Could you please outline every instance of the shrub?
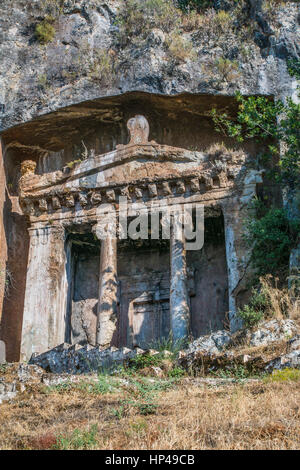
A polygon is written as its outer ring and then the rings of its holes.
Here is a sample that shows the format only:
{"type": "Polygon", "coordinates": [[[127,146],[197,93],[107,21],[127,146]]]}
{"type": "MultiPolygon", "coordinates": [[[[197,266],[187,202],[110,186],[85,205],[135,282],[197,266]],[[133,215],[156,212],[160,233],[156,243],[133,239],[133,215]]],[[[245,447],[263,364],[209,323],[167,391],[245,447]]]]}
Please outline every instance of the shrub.
{"type": "Polygon", "coordinates": [[[242,319],[244,324],[247,328],[251,328],[256,325],[263,319],[264,315],[263,311],[259,310],[255,310],[254,306],[249,305],[245,305],[243,308],[238,310],[238,316],[242,319]]]}
{"type": "Polygon", "coordinates": [[[158,367],[161,363],[163,359],[161,355],[159,354],[152,355],[145,353],[147,354],[141,354],[137,355],[128,361],[128,367],[133,370],[135,371],[149,367],[153,366],[158,367]]]}
{"type": "Polygon", "coordinates": [[[280,280],[269,275],[259,279],[259,284],[254,288],[252,288],[252,294],[248,304],[238,311],[238,315],[243,319],[245,326],[250,327],[255,325],[264,318],[276,318],[280,319],[288,317],[291,318],[298,319],[299,315],[299,311],[296,304],[291,297],[290,292],[287,288],[283,288],[278,286],[280,280]]]}
{"type": "Polygon", "coordinates": [[[220,57],[222,58],[217,59],[215,63],[215,67],[219,75],[222,82],[225,81],[229,83],[238,78],[239,74],[238,69],[238,64],[236,61],[232,61],[228,59],[224,58],[220,57]]]}
{"type": "Polygon", "coordinates": [[[176,2],[179,8],[184,12],[188,13],[193,10],[195,10],[199,11],[209,7],[213,5],[211,0],[177,0],[176,2]]]}
{"type": "Polygon", "coordinates": [[[44,45],[50,42],[54,39],[55,33],[56,32],[54,26],[52,25],[53,21],[53,17],[46,17],[42,22],[36,25],[35,30],[35,35],[40,44],[44,45]]]}
{"type": "Polygon", "coordinates": [[[298,59],[289,59],[287,62],[288,70],[289,74],[294,77],[298,80],[300,80],[300,60],[298,59]]]}
{"type": "Polygon", "coordinates": [[[238,104],[238,110],[237,115],[234,119],[226,113],[220,114],[214,108],[211,113],[217,131],[234,138],[239,142],[243,142],[249,139],[254,139],[261,143],[265,141],[268,151],[264,158],[271,162],[278,161],[275,178],[293,188],[298,184],[299,186],[300,176],[299,172],[300,166],[300,144],[299,133],[300,103],[295,104],[289,97],[284,104],[279,100],[275,102],[265,97],[253,97],[244,98],[239,92],[236,96],[238,104]],[[279,141],[285,150],[281,153],[279,159],[279,141]]]}
{"type": "Polygon", "coordinates": [[[282,270],[286,269],[289,263],[289,255],[292,248],[297,242],[297,234],[299,233],[300,225],[298,220],[289,221],[285,210],[275,208],[265,209],[264,214],[258,218],[254,216],[248,219],[246,223],[246,231],[244,237],[248,245],[252,248],[251,263],[256,270],[258,275],[273,274],[279,274],[282,270]]]}
{"type": "Polygon", "coordinates": [[[176,378],[174,379],[180,378],[186,374],[185,370],[180,367],[174,367],[174,368],[168,371],[168,377],[171,378],[176,378]]]}

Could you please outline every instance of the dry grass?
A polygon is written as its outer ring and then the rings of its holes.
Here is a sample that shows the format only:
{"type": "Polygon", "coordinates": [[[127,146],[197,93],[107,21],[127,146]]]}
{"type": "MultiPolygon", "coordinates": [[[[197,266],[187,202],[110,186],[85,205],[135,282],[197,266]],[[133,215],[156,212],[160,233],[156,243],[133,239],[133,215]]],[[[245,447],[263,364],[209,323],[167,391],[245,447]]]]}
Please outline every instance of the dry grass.
{"type": "Polygon", "coordinates": [[[300,321],[300,314],[299,303],[294,301],[292,293],[286,288],[282,286],[279,286],[279,280],[270,275],[260,278],[260,284],[268,299],[269,303],[266,314],[266,317],[280,319],[289,317],[288,318],[292,319],[297,322],[300,321]]]}
{"type": "Polygon", "coordinates": [[[0,406],[0,449],[41,449],[52,448],[60,435],[60,447],[67,448],[130,449],[300,449],[300,391],[299,382],[270,383],[262,381],[240,384],[225,385],[213,388],[187,379],[172,389],[159,393],[154,414],[145,415],[139,414],[139,409],[124,401],[130,391],[123,389],[113,394],[98,395],[77,389],[54,391],[47,393],[37,386],[16,400],[13,404],[5,403],[0,406]]]}

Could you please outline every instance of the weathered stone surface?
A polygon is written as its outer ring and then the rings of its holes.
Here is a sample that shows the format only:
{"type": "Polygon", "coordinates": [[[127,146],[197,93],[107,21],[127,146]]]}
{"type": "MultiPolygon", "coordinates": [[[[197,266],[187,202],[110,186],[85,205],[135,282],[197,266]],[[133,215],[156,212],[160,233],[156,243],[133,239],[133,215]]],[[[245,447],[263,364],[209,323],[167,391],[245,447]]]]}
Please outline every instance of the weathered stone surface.
{"type": "MultiPolygon", "coordinates": [[[[183,33],[184,42],[191,39],[195,59],[188,57],[181,60],[167,56],[166,49],[167,34],[156,28],[151,29],[146,40],[120,47],[118,40],[119,26],[115,24],[116,15],[123,2],[114,0],[102,2],[86,0],[65,1],[55,24],[55,39],[42,48],[34,36],[35,25],[49,14],[57,14],[57,2],[47,2],[19,0],[3,0],[1,17],[2,42],[0,56],[2,65],[0,73],[0,104],[2,123],[0,128],[6,128],[53,110],[82,101],[136,90],[169,95],[183,92],[221,94],[232,94],[238,89],[246,94],[261,94],[280,95],[293,86],[286,67],[286,57],[299,57],[299,48],[297,38],[297,20],[298,10],[296,2],[285,2],[270,15],[262,9],[262,2],[253,3],[251,16],[255,26],[255,33],[242,42],[231,28],[225,34],[200,27],[183,33]],[[101,75],[101,68],[97,70],[97,51],[103,51],[111,57],[116,57],[125,67],[115,76],[105,80],[101,75]],[[222,56],[239,62],[239,72],[234,80],[221,80],[216,69],[211,66],[222,56]]],[[[227,2],[226,10],[232,2],[227,2]]],[[[211,16],[216,13],[212,9],[211,16]]]]}
{"type": "Polygon", "coordinates": [[[264,325],[250,335],[250,346],[259,346],[268,344],[275,341],[286,340],[295,334],[298,330],[298,328],[294,321],[289,319],[281,320],[277,320],[275,319],[268,322],[264,323],[264,325]]]}
{"type": "Polygon", "coordinates": [[[250,369],[255,369],[271,371],[275,368],[294,367],[300,367],[300,335],[296,334],[292,339],[288,339],[300,329],[293,320],[273,320],[264,323],[254,332],[250,330],[243,330],[232,335],[224,331],[220,331],[208,336],[201,337],[191,343],[187,349],[179,353],[178,361],[180,365],[188,369],[192,369],[204,372],[215,370],[219,368],[229,368],[235,365],[242,365],[250,369]],[[283,353],[276,356],[276,347],[273,348],[272,344],[278,344],[279,348],[283,353]],[[247,354],[241,352],[243,348],[247,348],[247,354]],[[257,353],[257,347],[262,348],[262,352],[257,353]],[[242,341],[242,345],[238,345],[238,341],[242,341]],[[274,357],[270,361],[270,355],[274,357]]]}
{"type": "Polygon", "coordinates": [[[6,347],[4,341],[1,341],[0,339],[0,364],[4,364],[6,361],[6,347]]]}
{"type": "Polygon", "coordinates": [[[21,364],[6,364],[0,371],[0,404],[5,401],[10,400],[16,397],[18,393],[23,392],[29,384],[33,385],[41,382],[43,377],[44,373],[43,369],[35,365],[21,364]]]}
{"type": "Polygon", "coordinates": [[[205,354],[216,354],[223,350],[230,342],[231,338],[231,334],[225,330],[221,330],[209,335],[203,336],[197,339],[191,343],[186,351],[188,354],[192,353],[197,352],[205,354]]]}
{"type": "Polygon", "coordinates": [[[266,364],[265,369],[268,373],[274,370],[279,370],[287,368],[300,368],[300,348],[297,350],[295,350],[287,354],[278,357],[271,361],[266,364]]]}
{"type": "MultiPolygon", "coordinates": [[[[96,222],[101,204],[117,202],[117,194],[126,194],[130,203],[155,200],[163,196],[181,203],[188,198],[224,215],[226,254],[222,252],[228,274],[222,283],[215,282],[208,291],[220,307],[212,322],[211,330],[221,328],[224,312],[228,312],[231,331],[242,326],[235,312],[244,304],[249,262],[249,253],[242,242],[244,209],[263,182],[262,172],[251,168],[252,158],[259,149],[250,146],[242,152],[242,158],[225,150],[214,154],[203,151],[207,145],[217,141],[208,111],[216,104],[218,110],[235,110],[234,93],[268,95],[278,97],[295,96],[296,80],[287,73],[287,58],[299,58],[299,48],[297,40],[298,8],[293,2],[283,2],[270,14],[260,1],[251,1],[250,16],[256,27],[242,43],[238,26],[213,28],[182,26],[179,40],[192,46],[192,54],[172,55],[169,44],[173,43],[170,32],[154,27],[129,41],[120,39],[121,24],[115,19],[124,2],[113,0],[104,2],[81,0],[58,3],[47,1],[4,0],[0,22],[3,39],[0,49],[3,65],[0,71],[0,131],[4,131],[5,165],[8,169],[6,186],[8,197],[6,206],[9,222],[5,220],[9,241],[8,274],[12,263],[18,289],[6,303],[5,321],[0,333],[7,342],[7,348],[18,352],[13,357],[18,357],[21,323],[24,317],[22,345],[23,358],[44,351],[63,341],[73,341],[67,330],[71,328],[72,254],[64,252],[64,235],[96,222]],[[30,240],[30,258],[27,266],[27,241],[24,235],[26,217],[40,234],[63,228],[61,240],[49,243],[42,237],[30,240]],[[55,37],[42,47],[34,34],[35,26],[45,18],[54,23],[55,37]],[[239,64],[234,79],[222,75],[216,64],[225,60],[229,68],[239,64]],[[139,114],[144,111],[153,124],[151,136],[161,135],[164,146],[149,140],[149,126],[146,118],[139,114]],[[20,207],[17,198],[18,170],[12,162],[21,162],[20,207]],[[27,290],[24,308],[25,274],[28,267],[27,290]],[[103,68],[113,65],[106,78],[103,68]],[[129,142],[126,127],[126,120],[135,114],[128,122],[129,142]],[[229,292],[225,300],[221,298],[223,291],[229,292]],[[10,333],[15,322],[16,333],[10,333]]],[[[193,278],[187,293],[184,261],[179,269],[172,254],[171,308],[177,337],[186,336],[190,325],[189,303],[197,305],[197,284],[193,278]],[[176,287],[172,284],[177,271],[176,287]]],[[[100,305],[96,306],[97,299],[81,299],[85,306],[79,314],[80,325],[93,337],[94,309],[100,312],[107,299],[100,295],[100,305]],[[86,318],[91,321],[92,327],[86,325],[86,318]]],[[[231,12],[231,1],[214,1],[205,18],[213,26],[219,8],[231,12]]],[[[117,322],[115,312],[111,309],[105,320],[109,331],[101,344],[115,344],[112,339],[117,322]]],[[[275,342],[281,333],[263,331],[252,338],[253,343],[261,344],[273,337],[275,342]]],[[[205,300],[197,313],[199,318],[206,306],[205,300]]],[[[4,283],[0,278],[0,299],[3,295],[4,283]]],[[[117,302],[117,287],[115,282],[113,304],[117,302]]],[[[130,344],[123,339],[118,345],[130,344]]],[[[222,265],[217,274],[225,272],[222,265]]],[[[199,329],[199,334],[210,329],[199,329]]]]}

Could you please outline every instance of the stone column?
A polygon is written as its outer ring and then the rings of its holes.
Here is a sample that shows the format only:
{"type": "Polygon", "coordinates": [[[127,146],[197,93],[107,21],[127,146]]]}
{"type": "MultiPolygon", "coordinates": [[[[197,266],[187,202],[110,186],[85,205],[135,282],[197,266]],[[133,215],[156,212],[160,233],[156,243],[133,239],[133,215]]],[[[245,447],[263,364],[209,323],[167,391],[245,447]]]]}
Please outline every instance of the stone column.
{"type": "Polygon", "coordinates": [[[239,297],[248,289],[247,284],[249,278],[252,272],[249,264],[251,253],[249,249],[246,245],[243,239],[244,227],[244,221],[246,217],[246,213],[237,203],[235,208],[233,200],[230,205],[223,206],[224,221],[226,254],[228,281],[229,309],[229,314],[230,330],[233,332],[242,327],[243,323],[241,319],[236,315],[239,307],[239,297]]]}
{"type": "Polygon", "coordinates": [[[170,305],[171,327],[172,336],[174,341],[183,339],[188,337],[190,324],[190,315],[188,295],[187,282],[186,255],[184,231],[181,228],[181,222],[173,216],[172,218],[170,244],[170,261],[171,265],[170,274],[170,305]]]}
{"type": "MultiPolygon", "coordinates": [[[[101,239],[100,270],[99,277],[99,289],[97,319],[96,344],[102,347],[106,347],[110,346],[117,328],[117,300],[118,292],[117,269],[117,239],[115,235],[110,235],[108,232],[106,238],[101,239]]],[[[96,226],[94,232],[98,238],[101,238],[96,226]]]]}
{"type": "Polygon", "coordinates": [[[65,237],[65,232],[63,227],[59,226],[50,226],[41,228],[29,228],[30,240],[23,319],[23,323],[21,343],[21,360],[29,360],[33,353],[42,353],[64,342],[65,336],[65,322],[67,303],[67,295],[68,285],[66,274],[66,261],[64,245],[65,237]]]}

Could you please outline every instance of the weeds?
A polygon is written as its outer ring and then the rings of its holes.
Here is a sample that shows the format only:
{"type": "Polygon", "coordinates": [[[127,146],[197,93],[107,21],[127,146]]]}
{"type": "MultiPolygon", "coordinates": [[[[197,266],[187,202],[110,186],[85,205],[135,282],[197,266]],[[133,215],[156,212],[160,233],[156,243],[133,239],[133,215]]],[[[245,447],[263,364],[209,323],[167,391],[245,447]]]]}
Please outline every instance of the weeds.
{"type": "Polygon", "coordinates": [[[113,55],[109,52],[105,50],[98,50],[94,51],[92,63],[91,63],[89,68],[88,77],[95,81],[99,82],[103,85],[110,85],[114,84],[116,78],[115,65],[115,61],[113,55]]]}
{"type": "Polygon", "coordinates": [[[271,375],[268,375],[265,379],[266,382],[283,382],[294,381],[292,382],[300,381],[300,369],[286,368],[282,370],[274,370],[271,375]]]}
{"type": "Polygon", "coordinates": [[[170,32],[180,25],[180,18],[181,14],[179,10],[175,8],[172,0],[128,0],[117,16],[115,23],[118,28],[117,39],[123,47],[132,42],[136,38],[145,39],[153,28],[159,28],[166,32],[170,32]]]}
{"type": "Polygon", "coordinates": [[[171,57],[180,62],[188,59],[195,60],[197,56],[194,50],[193,51],[193,46],[192,42],[187,39],[183,37],[179,31],[174,31],[167,37],[166,44],[171,57]]]}
{"type": "Polygon", "coordinates": [[[97,444],[97,435],[98,429],[97,425],[92,425],[91,427],[85,430],[75,429],[70,436],[68,436],[61,434],[57,437],[57,441],[53,448],[57,450],[87,450],[95,448],[97,444]]]}
{"type": "Polygon", "coordinates": [[[230,378],[234,379],[238,381],[244,381],[245,379],[254,378],[260,378],[264,376],[265,374],[260,371],[253,369],[249,369],[246,367],[240,364],[234,364],[233,362],[233,364],[223,369],[218,369],[217,371],[213,371],[210,373],[214,376],[226,379],[230,378]]]}
{"type": "Polygon", "coordinates": [[[56,32],[54,26],[53,27],[54,18],[50,16],[47,16],[42,22],[37,24],[35,30],[35,34],[36,38],[40,44],[45,45],[48,43],[53,41],[56,32]]]}

